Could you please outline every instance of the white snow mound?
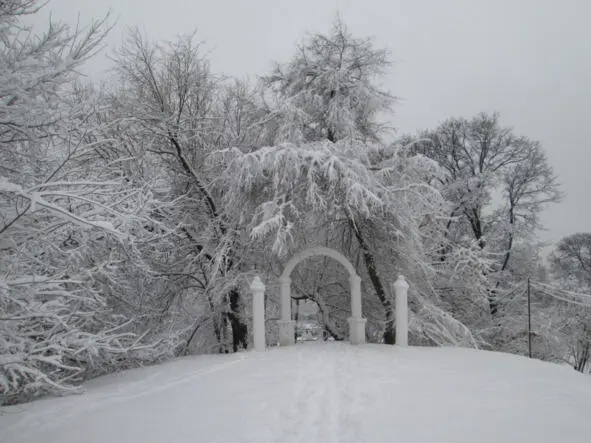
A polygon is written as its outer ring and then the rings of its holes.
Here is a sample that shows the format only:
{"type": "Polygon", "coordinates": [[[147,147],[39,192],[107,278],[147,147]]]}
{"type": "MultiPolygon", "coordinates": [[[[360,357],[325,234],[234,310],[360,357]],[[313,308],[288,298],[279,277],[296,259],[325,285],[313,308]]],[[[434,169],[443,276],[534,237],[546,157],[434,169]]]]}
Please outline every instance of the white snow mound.
{"type": "Polygon", "coordinates": [[[443,443],[528,442],[579,443],[591,437],[591,379],[565,367],[504,354],[455,348],[403,348],[375,345],[322,344],[318,343],[271,350],[261,353],[190,357],[154,367],[127,371],[93,380],[86,385],[87,391],[82,395],[43,400],[24,405],[0,408],[0,441],[8,443],[98,443],[299,442],[314,443],[337,442],[406,442],[443,443]]]}

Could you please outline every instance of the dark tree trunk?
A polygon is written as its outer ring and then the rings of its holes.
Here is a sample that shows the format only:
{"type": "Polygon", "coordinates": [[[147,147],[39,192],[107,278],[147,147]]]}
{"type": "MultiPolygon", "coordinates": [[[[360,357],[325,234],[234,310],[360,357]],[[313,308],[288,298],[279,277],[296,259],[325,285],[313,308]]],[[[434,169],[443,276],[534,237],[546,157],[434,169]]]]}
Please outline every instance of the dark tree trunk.
{"type": "Polygon", "coordinates": [[[232,330],[232,341],[233,351],[237,352],[240,348],[247,349],[248,341],[248,328],[241,315],[241,297],[240,292],[236,289],[232,289],[229,294],[229,304],[230,310],[226,315],[230,323],[232,330]]]}
{"type": "Polygon", "coordinates": [[[487,298],[488,298],[489,309],[491,316],[495,317],[498,312],[498,302],[497,298],[498,294],[496,289],[493,288],[488,291],[489,293],[487,298]]]}
{"type": "MultiPolygon", "coordinates": [[[[514,239],[514,235],[513,231],[515,223],[515,203],[511,200],[510,202],[511,204],[509,212],[509,221],[511,229],[509,233],[507,249],[505,253],[503,262],[501,267],[500,272],[502,272],[506,270],[508,266],[512,250],[514,239]]],[[[497,300],[498,293],[497,289],[501,283],[500,280],[496,282],[495,288],[491,292],[489,299],[489,306],[492,317],[498,313],[498,298],[497,300]]]]}
{"type": "Polygon", "coordinates": [[[301,298],[298,298],[294,301],[296,302],[296,306],[294,318],[295,323],[294,334],[294,340],[297,344],[298,334],[298,333],[299,311],[300,299],[301,298]]]}
{"type": "MultiPolygon", "coordinates": [[[[472,210],[465,213],[469,220],[473,231],[474,236],[477,241],[480,248],[482,250],[486,247],[486,243],[483,237],[483,231],[482,222],[479,210],[477,208],[473,208],[472,210]]],[[[487,299],[489,306],[489,311],[494,318],[498,312],[498,304],[496,287],[487,289],[487,299]]],[[[488,274],[485,270],[482,274],[486,277],[488,274]]]]}
{"type": "Polygon", "coordinates": [[[394,316],[394,312],[391,303],[388,303],[388,307],[385,306],[386,310],[386,324],[383,336],[384,343],[394,345],[396,342],[396,334],[394,316]]]}
{"type": "MultiPolygon", "coordinates": [[[[442,244],[439,251],[440,258],[439,259],[441,263],[445,262],[447,258],[449,253],[451,252],[451,248],[449,244],[442,244]]],[[[444,236],[446,241],[450,234],[450,230],[452,223],[452,217],[454,217],[454,212],[453,210],[450,216],[450,220],[447,222],[445,231],[444,236]]]]}
{"type": "Polygon", "coordinates": [[[579,372],[583,373],[591,356],[590,354],[591,352],[591,345],[590,343],[587,343],[581,347],[583,348],[579,357],[575,364],[575,370],[579,372]]]}

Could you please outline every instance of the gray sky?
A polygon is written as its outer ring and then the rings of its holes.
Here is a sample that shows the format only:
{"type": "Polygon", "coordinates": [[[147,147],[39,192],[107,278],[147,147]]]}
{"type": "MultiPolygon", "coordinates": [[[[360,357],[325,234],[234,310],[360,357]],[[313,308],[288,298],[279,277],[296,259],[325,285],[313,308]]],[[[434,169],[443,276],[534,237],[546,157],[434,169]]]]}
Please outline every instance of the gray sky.
{"type": "Polygon", "coordinates": [[[328,30],[337,11],[356,36],[373,36],[379,46],[388,47],[395,62],[391,74],[385,81],[389,90],[402,99],[397,105],[393,123],[402,133],[435,126],[443,119],[453,116],[469,117],[480,111],[499,111],[503,123],[514,127],[516,132],[542,142],[566,194],[564,201],[544,211],[543,222],[549,231],[541,234],[541,239],[553,241],[574,232],[591,232],[591,176],[588,171],[590,161],[591,119],[591,30],[587,23],[591,13],[591,0],[213,0],[51,0],[38,22],[51,11],[54,18],[75,24],[79,12],[83,23],[103,15],[110,9],[118,24],[108,38],[109,49],[89,65],[95,73],[107,67],[109,63],[105,55],[120,43],[128,26],[137,26],[152,39],[164,40],[196,30],[212,50],[211,60],[214,71],[235,76],[253,76],[267,72],[273,60],[286,60],[307,32],[328,30]]]}

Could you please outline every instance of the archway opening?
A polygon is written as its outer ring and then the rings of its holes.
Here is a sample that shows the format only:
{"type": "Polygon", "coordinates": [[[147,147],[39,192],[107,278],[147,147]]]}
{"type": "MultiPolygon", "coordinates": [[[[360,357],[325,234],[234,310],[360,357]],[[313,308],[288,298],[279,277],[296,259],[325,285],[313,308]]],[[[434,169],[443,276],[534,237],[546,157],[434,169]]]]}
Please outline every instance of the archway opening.
{"type": "Polygon", "coordinates": [[[280,278],[281,312],[281,318],[278,322],[279,328],[279,339],[281,347],[295,344],[295,330],[296,322],[292,320],[291,309],[291,273],[298,264],[310,257],[317,256],[327,256],[337,261],[346,269],[349,274],[351,309],[351,315],[347,320],[349,327],[349,339],[352,344],[360,344],[365,343],[365,329],[366,319],[362,317],[361,292],[361,279],[357,274],[355,269],[348,259],[342,254],[332,249],[324,247],[317,247],[308,249],[297,254],[288,261],[280,278]]]}

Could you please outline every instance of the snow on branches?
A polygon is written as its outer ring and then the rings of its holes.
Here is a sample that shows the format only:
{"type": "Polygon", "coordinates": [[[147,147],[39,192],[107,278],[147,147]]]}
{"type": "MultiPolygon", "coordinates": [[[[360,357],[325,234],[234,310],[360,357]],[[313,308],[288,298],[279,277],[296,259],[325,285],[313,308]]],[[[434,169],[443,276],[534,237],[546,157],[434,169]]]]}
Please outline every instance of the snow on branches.
{"type": "Polygon", "coordinates": [[[421,218],[438,206],[441,200],[437,191],[421,182],[412,181],[433,166],[430,162],[422,163],[429,168],[422,168],[421,162],[398,155],[391,157],[389,166],[382,166],[378,172],[373,171],[365,146],[355,147],[348,139],[338,143],[324,142],[315,142],[299,145],[286,143],[278,146],[260,148],[250,153],[244,153],[237,149],[221,151],[212,155],[213,160],[221,157],[227,165],[224,175],[224,185],[231,187],[226,194],[226,206],[229,211],[242,211],[242,218],[246,217],[246,210],[252,211],[249,227],[254,238],[260,238],[275,233],[273,249],[280,256],[288,250],[289,233],[300,216],[309,212],[332,214],[355,214],[365,218],[390,216],[404,218],[400,211],[402,207],[413,212],[413,217],[421,218]],[[245,204],[245,196],[249,199],[250,207],[245,204]]]}

